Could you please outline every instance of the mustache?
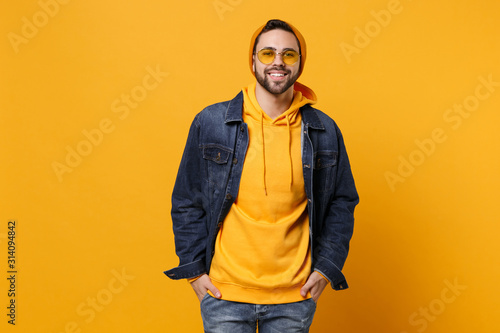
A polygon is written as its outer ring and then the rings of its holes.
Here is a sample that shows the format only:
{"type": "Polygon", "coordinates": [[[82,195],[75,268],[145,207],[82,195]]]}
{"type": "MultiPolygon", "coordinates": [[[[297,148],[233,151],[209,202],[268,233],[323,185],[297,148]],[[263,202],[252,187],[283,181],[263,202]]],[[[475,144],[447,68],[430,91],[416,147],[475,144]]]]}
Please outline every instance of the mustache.
{"type": "Polygon", "coordinates": [[[272,71],[283,71],[287,73],[288,74],[292,73],[291,72],[290,70],[286,69],[286,67],[282,66],[284,67],[275,67],[268,69],[265,70],[264,73],[267,74],[272,71]]]}

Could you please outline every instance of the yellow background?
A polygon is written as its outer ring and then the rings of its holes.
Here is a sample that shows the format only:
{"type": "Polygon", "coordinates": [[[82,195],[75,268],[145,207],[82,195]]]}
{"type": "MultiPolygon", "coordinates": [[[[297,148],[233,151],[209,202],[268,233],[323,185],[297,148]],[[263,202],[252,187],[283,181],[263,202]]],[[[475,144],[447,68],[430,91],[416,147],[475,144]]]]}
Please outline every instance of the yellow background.
{"type": "Polygon", "coordinates": [[[232,0],[164,1],[73,0],[49,9],[53,15],[42,14],[42,4],[55,1],[3,1],[0,5],[0,85],[0,193],[1,332],[201,332],[197,299],[186,281],[170,281],[161,271],[177,265],[170,219],[170,196],[190,123],[195,114],[208,104],[229,99],[252,80],[247,62],[249,38],[256,28],[272,17],[288,20],[302,32],[308,43],[308,59],[300,81],[314,89],[319,99],[317,106],[333,117],[343,131],[360,197],[350,254],[344,270],[351,288],[342,292],[324,291],[311,332],[499,332],[500,267],[498,191],[500,184],[499,124],[500,90],[500,3],[496,1],[450,0],[296,1],[232,0]],[[7,325],[7,221],[17,219],[17,326],[7,325]],[[89,153],[58,178],[52,164],[64,164],[69,150],[79,147],[89,153]],[[106,131],[97,145],[85,146],[85,132],[99,128],[104,120],[106,131]],[[115,112],[123,96],[134,92],[140,101],[126,111],[115,112]],[[459,117],[448,109],[471,102],[474,110],[459,117]],[[378,24],[374,17],[383,10],[392,14],[378,24]],[[481,85],[480,77],[497,82],[489,90],[481,85]],[[401,167],[402,159],[417,163],[414,169],[401,167]],[[434,130],[440,132],[440,142],[429,144],[434,130]],[[148,69],[162,72],[157,82],[148,74],[148,69]],[[30,31],[25,25],[35,20],[40,27],[30,31]],[[415,141],[427,143],[425,156],[415,141]],[[478,90],[482,98],[476,106],[474,97],[478,90]],[[391,184],[388,175],[402,177],[391,184]]]}

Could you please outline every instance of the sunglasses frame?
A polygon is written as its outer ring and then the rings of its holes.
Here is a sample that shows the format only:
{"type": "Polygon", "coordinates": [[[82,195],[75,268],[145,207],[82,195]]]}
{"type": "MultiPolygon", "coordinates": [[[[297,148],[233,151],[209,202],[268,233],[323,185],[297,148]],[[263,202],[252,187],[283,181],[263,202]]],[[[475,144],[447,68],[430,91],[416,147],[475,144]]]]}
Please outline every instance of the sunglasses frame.
{"type": "Polygon", "coordinates": [[[258,60],[263,64],[268,65],[272,63],[276,58],[277,55],[280,55],[282,59],[282,60],[286,65],[290,65],[290,66],[295,64],[300,60],[301,56],[301,54],[296,51],[292,49],[283,50],[282,52],[275,52],[277,51],[273,49],[268,47],[264,47],[255,53],[255,56],[256,54],[258,60]],[[259,53],[264,50],[272,51],[274,53],[274,57],[273,58],[269,63],[265,63],[260,59],[259,54],[259,53]],[[282,54],[288,52],[292,52],[297,53],[298,57],[296,61],[294,63],[288,64],[282,54]]]}

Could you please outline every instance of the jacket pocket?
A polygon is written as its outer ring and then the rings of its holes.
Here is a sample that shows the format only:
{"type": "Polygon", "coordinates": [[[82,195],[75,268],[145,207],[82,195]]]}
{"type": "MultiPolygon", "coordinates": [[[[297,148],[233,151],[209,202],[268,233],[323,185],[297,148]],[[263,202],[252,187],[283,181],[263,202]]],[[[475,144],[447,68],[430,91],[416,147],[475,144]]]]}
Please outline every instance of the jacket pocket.
{"type": "Polygon", "coordinates": [[[207,160],[208,182],[215,184],[220,184],[225,178],[227,171],[228,173],[227,165],[230,158],[232,154],[232,149],[218,144],[210,144],[202,146],[203,155],[203,159],[207,160]]]}
{"type": "Polygon", "coordinates": [[[226,164],[232,151],[231,149],[220,145],[214,144],[210,144],[212,145],[207,145],[202,147],[203,151],[203,158],[207,160],[210,160],[218,164],[226,164]]]}
{"type": "Polygon", "coordinates": [[[335,180],[335,177],[334,177],[337,164],[337,159],[338,153],[334,151],[319,151],[314,154],[313,169],[314,167],[313,181],[314,187],[321,192],[329,191],[333,188],[335,180]]]}

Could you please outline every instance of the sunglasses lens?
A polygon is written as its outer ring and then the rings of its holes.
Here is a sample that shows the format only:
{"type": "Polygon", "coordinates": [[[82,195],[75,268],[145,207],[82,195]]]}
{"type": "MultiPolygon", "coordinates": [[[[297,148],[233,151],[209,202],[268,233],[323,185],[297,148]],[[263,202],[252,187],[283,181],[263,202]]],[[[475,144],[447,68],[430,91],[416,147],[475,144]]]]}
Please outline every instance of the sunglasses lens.
{"type": "Polygon", "coordinates": [[[258,59],[264,64],[271,64],[275,57],[275,53],[273,50],[267,49],[263,49],[258,52],[258,59]]]}
{"type": "Polygon", "coordinates": [[[288,65],[292,65],[296,63],[298,61],[299,57],[298,53],[294,51],[290,50],[283,53],[282,56],[283,62],[288,65]]]}

